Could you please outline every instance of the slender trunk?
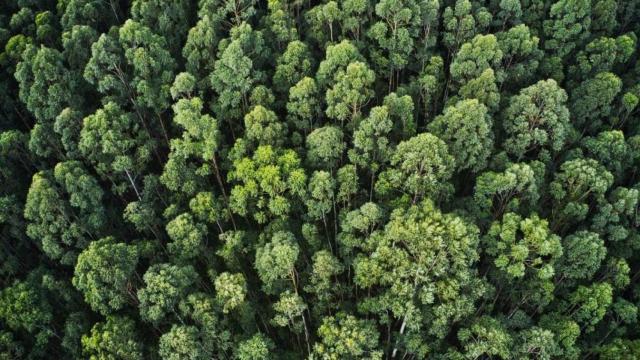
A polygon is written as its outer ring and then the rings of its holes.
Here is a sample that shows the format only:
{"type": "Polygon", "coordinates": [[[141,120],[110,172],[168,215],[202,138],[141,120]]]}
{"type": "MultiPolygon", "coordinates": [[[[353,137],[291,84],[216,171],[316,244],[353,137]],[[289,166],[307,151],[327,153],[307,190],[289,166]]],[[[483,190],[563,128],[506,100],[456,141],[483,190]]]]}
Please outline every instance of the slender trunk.
{"type": "Polygon", "coordinates": [[[373,195],[375,179],[375,173],[372,169],[371,171],[371,181],[369,195],[369,201],[372,202],[373,200],[373,195]]]}
{"type": "MultiPolygon", "coordinates": [[[[400,328],[400,332],[394,348],[392,352],[392,358],[395,358],[397,354],[398,346],[400,339],[404,332],[408,321],[408,315],[409,315],[408,311],[404,314],[403,320],[400,328]]],[[[416,271],[414,279],[413,290],[413,295],[414,297],[418,286],[418,276],[420,271],[419,267],[416,271]]]]}
{"type": "Polygon", "coordinates": [[[139,201],[142,201],[142,199],[139,191],[138,190],[133,178],[131,176],[129,170],[126,170],[125,168],[125,172],[128,178],[128,179],[132,186],[134,190],[139,201]]]}
{"type": "Polygon", "coordinates": [[[309,356],[311,352],[310,341],[309,332],[305,316],[303,311],[302,315],[303,325],[304,327],[305,337],[307,348],[308,354],[309,356]]]}
{"type": "Polygon", "coordinates": [[[220,187],[223,197],[225,201],[225,204],[231,220],[234,230],[238,230],[231,210],[229,205],[229,201],[226,192],[224,184],[221,177],[215,154],[213,155],[212,161],[214,166],[214,170],[217,182],[220,187]]]}
{"type": "Polygon", "coordinates": [[[170,147],[170,142],[168,134],[163,120],[158,112],[156,112],[156,115],[158,119],[161,126],[162,132],[168,147],[170,147]]]}

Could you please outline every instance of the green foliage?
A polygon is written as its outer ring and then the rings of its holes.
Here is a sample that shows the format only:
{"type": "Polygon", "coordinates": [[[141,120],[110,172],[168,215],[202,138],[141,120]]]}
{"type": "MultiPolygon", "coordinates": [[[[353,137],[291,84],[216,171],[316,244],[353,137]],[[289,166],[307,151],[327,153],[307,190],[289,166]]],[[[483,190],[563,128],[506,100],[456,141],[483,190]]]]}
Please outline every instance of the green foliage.
{"type": "Polygon", "coordinates": [[[575,119],[577,127],[585,131],[590,131],[602,124],[603,119],[609,116],[611,109],[611,105],[615,98],[621,90],[622,84],[621,80],[614,74],[609,72],[598,73],[595,77],[585,80],[572,92],[570,108],[575,119]]]}
{"type": "Polygon", "coordinates": [[[165,38],[169,46],[175,50],[179,50],[178,46],[183,42],[188,28],[188,18],[190,11],[190,6],[191,2],[186,0],[177,1],[155,0],[134,0],[131,5],[131,15],[132,19],[151,29],[155,33],[165,38]]]}
{"type": "Polygon", "coordinates": [[[483,240],[486,244],[486,252],[494,259],[494,264],[499,271],[504,272],[510,280],[530,276],[536,277],[542,280],[548,280],[554,276],[554,264],[562,254],[562,245],[558,236],[550,233],[547,221],[539,218],[536,214],[524,219],[515,213],[508,213],[503,216],[502,221],[493,223],[488,231],[486,236],[483,240]]]}
{"type": "Polygon", "coordinates": [[[462,100],[453,106],[445,108],[443,115],[437,117],[427,128],[446,143],[451,154],[455,154],[455,167],[457,171],[468,170],[477,172],[485,168],[493,144],[492,125],[492,120],[487,112],[487,108],[476,100],[462,100]]]}
{"type": "Polygon", "coordinates": [[[640,255],[640,59],[638,55],[640,0],[328,0],[324,1],[282,0],[5,0],[0,8],[0,359],[235,359],[239,360],[356,359],[464,360],[469,359],[635,359],[639,356],[640,255]]]}
{"type": "Polygon", "coordinates": [[[73,285],[84,294],[85,301],[96,311],[106,315],[110,314],[120,309],[129,301],[132,294],[132,279],[138,260],[138,255],[136,247],[122,243],[117,243],[113,237],[108,237],[93,242],[78,256],[73,279],[73,285]]]}
{"type": "Polygon", "coordinates": [[[602,199],[606,191],[613,184],[613,175],[594,159],[575,159],[563,163],[560,167],[560,171],[556,173],[555,178],[550,185],[550,193],[554,201],[554,208],[557,212],[554,217],[555,228],[558,228],[564,221],[578,222],[585,218],[589,210],[588,202],[591,198],[602,199]]]}
{"type": "Polygon", "coordinates": [[[90,334],[82,336],[82,342],[83,354],[92,360],[112,360],[121,359],[132,360],[143,359],[142,345],[137,339],[135,324],[132,320],[126,317],[116,316],[107,316],[106,321],[96,323],[92,328],[90,334]]]}
{"type": "Polygon", "coordinates": [[[241,305],[245,300],[247,289],[246,281],[242,274],[231,274],[226,272],[219,275],[214,282],[216,293],[216,299],[222,304],[224,313],[227,313],[241,305]]]}
{"type": "Polygon", "coordinates": [[[333,126],[324,126],[326,127],[319,128],[310,133],[306,138],[307,154],[308,161],[315,166],[321,168],[334,169],[342,157],[345,147],[343,140],[343,133],[340,128],[333,126]]]}
{"type": "Polygon", "coordinates": [[[271,291],[279,282],[286,281],[292,281],[295,285],[297,277],[295,267],[295,263],[300,252],[300,249],[293,234],[281,231],[273,235],[271,241],[266,244],[262,247],[258,248],[256,252],[255,267],[266,291],[271,291]]]}
{"type": "Polygon", "coordinates": [[[201,252],[207,233],[207,229],[204,225],[197,223],[189,213],[185,213],[178,216],[167,224],[166,229],[168,235],[172,241],[167,247],[169,253],[179,260],[183,261],[187,261],[198,256],[201,252]]]}
{"type": "Polygon", "coordinates": [[[264,360],[269,359],[269,355],[274,346],[272,342],[262,334],[257,334],[250,338],[240,343],[236,352],[236,358],[239,360],[264,360]]]}
{"type": "Polygon", "coordinates": [[[125,112],[115,103],[109,102],[102,109],[98,109],[95,114],[89,116],[84,119],[79,141],[78,147],[83,156],[90,161],[101,176],[114,182],[116,187],[115,191],[122,194],[129,185],[137,193],[138,191],[134,180],[143,172],[152,155],[154,145],[147,132],[142,129],[139,122],[132,113],[125,112]]]}
{"type": "Polygon", "coordinates": [[[51,258],[69,266],[75,264],[78,253],[87,246],[90,240],[96,237],[105,222],[105,210],[101,202],[103,191],[96,181],[84,168],[79,162],[71,161],[57,164],[53,172],[47,171],[36,173],[33,177],[26,200],[24,214],[28,221],[27,230],[27,235],[39,245],[44,253],[51,258]]]}
{"type": "Polygon", "coordinates": [[[140,302],[140,315],[143,320],[153,323],[158,323],[167,316],[175,312],[175,308],[180,300],[188,294],[191,287],[197,279],[197,274],[191,265],[181,266],[166,264],[156,264],[149,268],[143,277],[145,287],[138,290],[138,298],[140,302]]]}
{"type": "Polygon", "coordinates": [[[198,330],[195,326],[173,325],[170,331],[162,335],[159,341],[159,355],[164,360],[177,360],[188,359],[193,360],[210,358],[211,355],[206,352],[198,337],[198,330]]]}
{"type": "Polygon", "coordinates": [[[509,105],[503,113],[503,125],[506,135],[503,145],[506,151],[517,159],[522,159],[525,155],[538,154],[539,158],[546,159],[550,156],[549,152],[556,153],[563,148],[571,131],[571,124],[568,110],[566,106],[567,96],[565,91],[559,87],[556,81],[549,79],[520,90],[519,94],[509,98],[509,105]]]}
{"type": "Polygon", "coordinates": [[[378,335],[375,329],[371,323],[365,320],[359,320],[353,316],[343,313],[337,314],[339,315],[324,318],[318,330],[318,335],[322,341],[315,345],[311,359],[329,359],[351,358],[368,359],[373,360],[382,358],[382,352],[377,349],[378,335]]]}
{"type": "Polygon", "coordinates": [[[422,133],[406,141],[399,143],[390,160],[391,168],[383,172],[376,183],[376,191],[382,195],[386,194],[394,190],[403,192],[412,195],[413,203],[424,197],[431,197],[436,198],[441,197],[450,190],[447,181],[451,176],[454,170],[454,164],[455,158],[450,155],[446,144],[437,137],[429,133],[422,133]]]}
{"type": "Polygon", "coordinates": [[[563,256],[559,266],[558,276],[561,278],[574,279],[588,279],[592,277],[599,268],[601,263],[604,259],[607,251],[603,241],[596,233],[585,231],[580,231],[566,237],[563,241],[563,256]]]}
{"type": "Polygon", "coordinates": [[[329,118],[334,119],[340,122],[341,127],[344,127],[345,123],[349,124],[358,120],[361,114],[361,109],[369,100],[373,96],[371,86],[375,80],[375,74],[365,63],[359,62],[353,62],[348,65],[344,71],[339,71],[335,76],[335,84],[331,88],[327,90],[326,96],[327,108],[326,113],[329,118]]]}
{"type": "Polygon", "coordinates": [[[258,147],[251,158],[247,157],[234,161],[233,169],[228,174],[229,180],[239,182],[231,189],[230,200],[231,211],[243,216],[252,215],[254,219],[260,223],[265,223],[271,218],[286,218],[292,210],[292,201],[302,197],[305,189],[306,175],[300,165],[300,161],[295,152],[291,150],[279,150],[267,145],[258,147]]]}
{"type": "Polygon", "coordinates": [[[536,203],[540,196],[535,172],[531,165],[522,163],[510,164],[505,171],[497,173],[490,171],[485,172],[477,177],[473,198],[474,204],[479,210],[478,216],[482,218],[499,218],[504,212],[520,212],[532,207],[536,203]]]}
{"type": "Polygon", "coordinates": [[[383,231],[375,231],[366,240],[366,247],[373,249],[369,256],[359,255],[354,265],[356,285],[371,294],[359,303],[359,307],[362,311],[378,314],[388,313],[394,317],[381,316],[380,321],[392,327],[396,318],[401,324],[396,344],[401,343],[409,353],[424,354],[423,344],[412,342],[411,336],[423,336],[427,343],[447,333],[452,323],[459,321],[473,312],[474,302],[483,292],[483,285],[470,266],[478,260],[478,230],[475,226],[452,214],[444,214],[428,199],[406,209],[399,208],[393,211],[383,231]],[[403,338],[405,329],[409,333],[403,338]]]}

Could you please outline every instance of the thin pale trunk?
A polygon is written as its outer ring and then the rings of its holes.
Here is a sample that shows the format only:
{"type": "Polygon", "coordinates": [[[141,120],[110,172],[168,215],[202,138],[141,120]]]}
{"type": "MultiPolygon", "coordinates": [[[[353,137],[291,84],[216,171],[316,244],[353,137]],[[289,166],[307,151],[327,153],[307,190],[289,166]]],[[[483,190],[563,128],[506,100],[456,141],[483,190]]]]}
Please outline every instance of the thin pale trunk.
{"type": "Polygon", "coordinates": [[[311,352],[310,341],[309,332],[305,316],[303,311],[302,317],[305,335],[305,337],[307,348],[308,354],[309,356],[311,352]]]}
{"type": "Polygon", "coordinates": [[[125,168],[125,172],[129,181],[133,188],[139,201],[142,201],[142,199],[139,191],[138,190],[133,178],[131,176],[129,170],[126,170],[125,168]]]}
{"type": "MultiPolygon", "coordinates": [[[[408,312],[406,312],[403,318],[403,320],[400,329],[400,333],[395,345],[395,346],[392,352],[392,358],[395,358],[397,354],[398,346],[400,339],[400,338],[403,334],[405,330],[408,319],[408,312]]],[[[413,292],[415,295],[416,289],[417,291],[418,282],[419,268],[416,270],[413,287],[413,292]]]]}

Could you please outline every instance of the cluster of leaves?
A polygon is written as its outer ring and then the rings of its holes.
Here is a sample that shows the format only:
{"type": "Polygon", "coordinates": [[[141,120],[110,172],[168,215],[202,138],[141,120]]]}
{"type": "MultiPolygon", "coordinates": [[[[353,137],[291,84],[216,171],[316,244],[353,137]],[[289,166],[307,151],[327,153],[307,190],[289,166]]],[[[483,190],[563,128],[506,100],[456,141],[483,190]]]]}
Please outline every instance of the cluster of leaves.
{"type": "Polygon", "coordinates": [[[292,359],[640,359],[640,64],[640,0],[268,0],[4,0],[0,8],[0,359],[292,359]]]}

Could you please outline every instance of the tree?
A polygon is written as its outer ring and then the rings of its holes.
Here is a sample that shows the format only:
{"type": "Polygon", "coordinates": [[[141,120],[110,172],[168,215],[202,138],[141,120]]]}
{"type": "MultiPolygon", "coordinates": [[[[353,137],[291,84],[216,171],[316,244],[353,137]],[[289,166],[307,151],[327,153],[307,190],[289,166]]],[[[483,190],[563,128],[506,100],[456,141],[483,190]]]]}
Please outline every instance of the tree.
{"type": "Polygon", "coordinates": [[[445,74],[444,71],[444,61],[442,57],[438,56],[431,56],[415,80],[415,84],[416,90],[419,94],[421,102],[425,120],[430,120],[431,116],[437,112],[436,108],[445,86],[444,81],[445,74]]]}
{"type": "Polygon", "coordinates": [[[493,223],[483,241],[486,245],[486,253],[496,260],[492,261],[497,269],[506,275],[509,280],[527,277],[536,277],[541,280],[549,280],[554,276],[554,264],[562,254],[562,245],[559,237],[549,231],[548,222],[534,214],[527,218],[523,218],[515,213],[506,213],[501,220],[493,223]]]}
{"type": "MultiPolygon", "coordinates": [[[[503,54],[501,67],[502,71],[497,74],[503,75],[499,82],[514,87],[520,84],[527,84],[534,76],[539,66],[543,56],[543,51],[539,49],[540,38],[531,34],[530,28],[523,24],[521,24],[511,28],[507,31],[497,33],[498,45],[503,54]]],[[[511,3],[519,4],[519,2],[515,1],[511,3]]]]}
{"type": "Polygon", "coordinates": [[[252,337],[240,343],[237,349],[236,353],[236,357],[240,360],[264,360],[269,359],[269,354],[270,356],[272,350],[275,346],[271,340],[262,334],[257,334],[252,337]]]}
{"type": "Polygon", "coordinates": [[[278,0],[273,0],[267,4],[269,12],[264,18],[271,36],[276,40],[276,44],[278,49],[284,48],[284,45],[299,38],[295,16],[286,2],[278,0]]]}
{"type": "Polygon", "coordinates": [[[505,212],[526,213],[530,209],[534,207],[540,197],[539,190],[539,179],[536,178],[534,167],[523,163],[510,164],[503,172],[486,171],[477,177],[473,195],[474,205],[478,210],[480,218],[495,219],[499,219],[505,212]]]}
{"type": "Polygon", "coordinates": [[[91,243],[78,257],[74,272],[73,285],[83,293],[86,302],[90,304],[93,310],[105,315],[109,315],[122,308],[135,297],[132,287],[133,278],[138,260],[138,251],[135,246],[116,242],[114,237],[107,237],[91,243]]]}
{"type": "MultiPolygon", "coordinates": [[[[315,78],[319,86],[323,89],[334,83],[338,74],[343,74],[350,63],[357,62],[362,62],[364,59],[357,48],[353,43],[347,40],[344,40],[339,43],[334,45],[330,45],[326,48],[325,57],[320,63],[315,78]]],[[[362,69],[362,66],[357,66],[358,70],[362,69]]]]}
{"type": "Polygon", "coordinates": [[[247,139],[259,145],[269,145],[275,147],[281,147],[284,143],[284,137],[287,132],[287,128],[285,123],[279,121],[276,114],[272,111],[267,109],[261,105],[257,105],[248,113],[244,116],[245,131],[247,139]]]}
{"type": "Polygon", "coordinates": [[[445,108],[443,115],[437,117],[433,122],[428,125],[428,129],[446,143],[450,152],[455,155],[455,166],[457,171],[468,170],[477,172],[485,168],[493,144],[492,127],[492,121],[487,112],[487,108],[476,100],[463,100],[450,107],[445,108]]]}
{"type": "Polygon", "coordinates": [[[221,19],[227,27],[237,26],[244,22],[245,22],[255,15],[256,11],[255,7],[256,3],[254,0],[231,1],[227,0],[219,2],[215,0],[205,0],[200,2],[199,14],[200,18],[207,14],[215,15],[215,17],[221,19]]]}
{"type": "Polygon", "coordinates": [[[482,72],[479,76],[469,81],[460,88],[458,95],[463,99],[477,99],[482,104],[486,106],[491,113],[495,112],[498,108],[500,100],[500,97],[494,71],[490,67],[482,72]]]}
{"type": "Polygon", "coordinates": [[[606,200],[600,200],[597,212],[593,217],[592,225],[592,229],[601,235],[603,239],[608,241],[607,250],[610,253],[614,253],[626,258],[628,258],[633,250],[636,246],[636,238],[632,230],[635,228],[634,224],[637,218],[637,210],[640,197],[640,193],[637,188],[632,188],[618,187],[609,193],[606,200]]]}
{"type": "Polygon", "coordinates": [[[414,118],[414,101],[410,95],[400,95],[396,93],[389,93],[383,100],[383,106],[388,108],[390,117],[394,124],[393,129],[393,136],[397,141],[404,140],[416,134],[416,124],[414,118]]]}
{"type": "Polygon", "coordinates": [[[393,315],[378,317],[382,324],[387,328],[394,340],[392,355],[400,350],[422,357],[432,341],[443,338],[449,331],[451,324],[471,315],[475,308],[473,303],[484,292],[482,283],[475,273],[473,265],[478,260],[479,232],[477,227],[452,214],[445,214],[435,207],[431,200],[426,199],[407,208],[395,208],[383,230],[374,232],[366,240],[372,250],[370,254],[358,256],[354,264],[354,280],[357,286],[367,291],[368,296],[360,302],[359,309],[368,313],[393,315]]]}
{"type": "Polygon", "coordinates": [[[78,91],[93,91],[87,82],[83,78],[83,71],[91,56],[90,47],[98,39],[99,35],[93,28],[85,25],[78,25],[73,27],[70,31],[64,32],[62,36],[63,54],[70,70],[69,75],[72,86],[76,87],[78,91]]]}
{"type": "Polygon", "coordinates": [[[350,161],[362,168],[369,168],[372,178],[387,161],[392,151],[390,141],[388,137],[392,130],[393,124],[390,118],[388,106],[379,106],[371,109],[368,116],[359,123],[358,127],[353,134],[353,147],[348,153],[350,161]]]}
{"type": "Polygon", "coordinates": [[[572,292],[564,305],[564,312],[568,315],[588,331],[593,329],[596,324],[602,320],[606,312],[612,301],[612,293],[613,289],[609,283],[594,283],[589,286],[580,286],[573,292],[572,292]]]}
{"type": "Polygon", "coordinates": [[[545,43],[545,48],[553,53],[560,58],[564,58],[568,55],[590,35],[589,31],[591,24],[591,2],[582,0],[562,0],[552,5],[550,9],[550,18],[544,21],[544,34],[550,38],[545,43]]]}
{"type": "Polygon", "coordinates": [[[481,33],[490,23],[492,18],[491,14],[483,7],[477,8],[473,14],[472,3],[468,0],[457,0],[452,8],[450,5],[445,8],[442,16],[442,20],[444,29],[443,38],[443,43],[449,50],[449,57],[458,51],[459,46],[474,37],[476,33],[481,33]]]}
{"type": "Polygon", "coordinates": [[[590,78],[602,72],[608,72],[612,71],[615,65],[625,63],[634,51],[636,39],[626,34],[616,38],[606,37],[600,37],[593,40],[586,45],[584,49],[579,51],[576,57],[576,64],[568,67],[569,73],[573,82],[590,78]]]}
{"type": "Polygon", "coordinates": [[[63,155],[57,139],[50,138],[45,135],[53,131],[53,121],[63,108],[71,104],[76,105],[82,105],[81,97],[74,95],[72,77],[65,65],[63,55],[57,50],[43,46],[38,49],[36,46],[28,44],[22,52],[21,61],[17,64],[14,76],[19,85],[19,97],[29,111],[35,116],[36,122],[31,131],[30,147],[32,152],[42,157],[50,157],[54,155],[63,155]]]}
{"type": "Polygon", "coordinates": [[[394,190],[410,194],[412,203],[416,203],[423,198],[440,198],[450,191],[450,185],[447,183],[454,171],[454,158],[450,155],[446,144],[437,137],[429,133],[422,133],[398,144],[390,159],[391,168],[382,172],[375,186],[376,192],[382,196],[394,190]]]}
{"type": "Polygon", "coordinates": [[[604,131],[600,133],[595,137],[589,137],[582,139],[587,156],[596,160],[602,164],[613,174],[618,178],[622,177],[622,174],[630,164],[630,149],[624,138],[624,132],[614,130],[612,131],[604,131]]]}
{"type": "Polygon", "coordinates": [[[183,129],[182,137],[171,140],[171,152],[160,181],[172,191],[182,191],[185,195],[192,196],[199,191],[204,191],[206,187],[206,177],[213,173],[221,193],[227,203],[227,196],[221,170],[218,164],[218,151],[220,147],[221,139],[218,121],[207,114],[202,114],[204,103],[199,97],[179,99],[173,107],[174,113],[174,123],[183,129]]]}
{"type": "Polygon", "coordinates": [[[309,49],[305,43],[298,40],[295,40],[288,43],[287,47],[283,54],[278,58],[273,80],[276,89],[286,94],[292,86],[296,84],[304,78],[310,76],[313,63],[309,49]]]}
{"type": "Polygon", "coordinates": [[[106,25],[112,24],[114,20],[119,16],[115,9],[116,5],[112,3],[106,3],[102,1],[92,0],[71,0],[64,3],[59,3],[58,6],[63,9],[60,21],[63,31],[69,31],[75,26],[82,26],[87,25],[99,30],[106,25]]]}
{"type": "Polygon", "coordinates": [[[493,318],[484,316],[480,318],[468,327],[461,329],[458,333],[458,338],[464,345],[464,353],[458,355],[462,358],[476,358],[484,356],[496,356],[503,359],[510,358],[513,339],[507,330],[501,322],[493,318]]]}
{"type": "Polygon", "coordinates": [[[297,260],[300,250],[293,234],[289,232],[280,231],[273,235],[270,242],[261,247],[256,250],[255,267],[266,292],[273,292],[278,285],[282,286],[282,281],[291,281],[294,287],[297,287],[298,276],[295,269],[295,263],[297,260]]]}
{"type": "Polygon", "coordinates": [[[590,279],[596,272],[599,268],[606,255],[607,251],[603,241],[597,233],[582,230],[568,236],[563,239],[563,256],[558,265],[557,277],[561,279],[590,279]]]}
{"type": "Polygon", "coordinates": [[[603,359],[607,360],[611,360],[622,357],[627,356],[637,356],[640,352],[640,342],[636,340],[629,340],[617,338],[607,344],[602,346],[598,349],[598,353],[603,359]]]}
{"type": "Polygon", "coordinates": [[[36,277],[32,276],[24,281],[16,281],[11,284],[9,284],[0,291],[0,317],[5,325],[7,330],[12,330],[16,332],[25,331],[28,335],[29,342],[32,347],[30,350],[32,356],[43,356],[50,337],[54,335],[53,322],[53,310],[52,306],[48,300],[46,292],[38,283],[36,277]]]}
{"type": "Polygon", "coordinates": [[[552,229],[561,229],[565,222],[573,223],[581,221],[586,217],[589,210],[589,199],[602,199],[605,193],[613,182],[613,175],[594,159],[577,159],[564,162],[560,167],[560,171],[556,173],[555,178],[549,186],[551,195],[554,201],[552,217],[553,221],[552,229]]]}
{"type": "Polygon", "coordinates": [[[294,125],[289,127],[295,129],[301,133],[299,136],[308,134],[313,129],[319,115],[321,113],[318,89],[316,82],[313,78],[305,77],[293,86],[289,88],[289,97],[286,105],[287,111],[287,119],[288,123],[294,125]]]}
{"type": "Polygon", "coordinates": [[[295,200],[303,197],[306,181],[306,175],[300,165],[300,161],[293,150],[277,150],[269,146],[259,146],[251,158],[247,157],[234,161],[233,168],[228,174],[228,180],[238,182],[233,188],[229,198],[231,211],[244,217],[250,214],[259,223],[265,223],[272,218],[286,218],[296,205],[295,200]]]}
{"type": "Polygon", "coordinates": [[[369,29],[367,33],[368,37],[375,41],[377,46],[373,48],[372,57],[381,72],[387,75],[389,82],[389,90],[393,89],[398,83],[399,72],[407,66],[409,57],[415,50],[414,42],[420,31],[421,19],[421,5],[413,1],[382,0],[375,5],[375,13],[378,19],[369,29]]]}
{"type": "Polygon", "coordinates": [[[56,118],[52,128],[60,137],[61,144],[64,149],[66,157],[69,159],[78,159],[81,155],[81,154],[78,148],[82,126],[82,116],[80,112],[69,108],[64,108],[56,118]]]}
{"type": "Polygon", "coordinates": [[[272,305],[276,315],[271,320],[272,324],[279,327],[288,327],[297,333],[301,331],[303,327],[303,321],[298,321],[298,318],[303,319],[304,317],[304,313],[307,309],[307,306],[301,297],[296,293],[286,290],[280,294],[280,299],[272,305]]]}
{"type": "MultiPolygon", "coordinates": [[[[232,346],[230,329],[226,327],[224,321],[220,315],[220,309],[217,305],[215,299],[211,296],[201,292],[196,292],[182,297],[178,306],[179,319],[194,325],[193,327],[197,329],[197,333],[193,330],[185,330],[197,336],[188,336],[197,341],[198,348],[197,353],[210,354],[228,354],[232,346]]],[[[177,350],[180,352],[190,352],[180,345],[177,350]]],[[[184,330],[179,330],[179,334],[185,332],[184,330]]]]}
{"type": "Polygon", "coordinates": [[[574,117],[577,128],[586,132],[591,132],[601,124],[603,119],[609,116],[611,109],[611,105],[615,98],[621,90],[622,83],[620,79],[613,73],[606,72],[597,74],[595,77],[584,81],[572,92],[570,102],[570,107],[573,118],[574,117]]]}
{"type": "Polygon", "coordinates": [[[329,170],[335,169],[341,161],[346,146],[343,140],[343,133],[340,128],[333,126],[326,126],[317,129],[310,133],[306,138],[307,156],[309,163],[318,168],[325,168],[329,170]]]}
{"type": "Polygon", "coordinates": [[[331,118],[340,122],[340,126],[344,128],[345,122],[350,126],[359,119],[362,109],[372,96],[371,86],[375,80],[375,74],[365,63],[359,62],[353,62],[348,65],[344,71],[338,72],[335,76],[335,82],[333,87],[327,90],[326,97],[327,106],[326,115],[331,118]]]}
{"type": "Polygon", "coordinates": [[[92,328],[90,334],[82,336],[82,342],[83,354],[93,360],[121,359],[132,360],[143,359],[143,345],[137,339],[134,321],[126,317],[118,316],[107,316],[106,322],[98,322],[92,328]]]}
{"type": "Polygon", "coordinates": [[[210,358],[211,354],[206,351],[199,337],[198,329],[194,326],[180,325],[173,325],[169,331],[161,336],[159,342],[159,355],[164,360],[181,360],[186,359],[193,360],[210,358]]]}
{"type": "Polygon", "coordinates": [[[87,64],[84,71],[84,77],[88,82],[96,87],[99,92],[107,97],[107,101],[114,101],[123,106],[129,104],[150,136],[155,136],[153,125],[158,124],[164,138],[168,143],[168,135],[161,115],[169,106],[170,87],[174,77],[175,62],[167,48],[166,42],[163,37],[153,33],[149,28],[129,18],[120,28],[112,27],[108,33],[102,35],[92,46],[92,55],[87,64]]]}
{"type": "Polygon", "coordinates": [[[198,82],[198,88],[205,91],[209,86],[209,75],[214,68],[215,58],[218,43],[220,39],[217,30],[222,26],[212,14],[205,14],[188,32],[187,38],[182,51],[182,56],[185,60],[185,69],[196,78],[198,82]]]}
{"type": "Polygon", "coordinates": [[[40,123],[45,124],[52,121],[71,100],[73,93],[70,88],[68,71],[64,65],[62,54],[57,50],[43,46],[38,48],[30,44],[22,53],[22,59],[16,67],[15,77],[20,86],[19,96],[28,109],[40,123]]]}
{"type": "Polygon", "coordinates": [[[305,291],[314,294],[320,303],[313,306],[321,309],[325,307],[333,308],[337,307],[335,303],[340,292],[340,288],[336,288],[336,277],[343,273],[345,269],[343,265],[339,259],[326,250],[320,250],[313,255],[313,263],[309,285],[305,286],[305,291]]]}
{"type": "Polygon", "coordinates": [[[131,5],[131,15],[132,19],[139,22],[150,29],[155,33],[165,38],[173,53],[177,53],[180,49],[177,45],[182,44],[186,36],[188,29],[188,18],[190,11],[190,1],[144,0],[134,0],[131,5]]]}
{"type": "Polygon", "coordinates": [[[376,348],[377,342],[378,334],[373,324],[369,321],[356,318],[355,316],[344,313],[340,313],[335,316],[327,317],[323,319],[322,323],[318,329],[318,335],[322,340],[315,344],[313,353],[310,358],[315,359],[356,358],[371,360],[378,359],[382,359],[382,352],[376,348]]]}
{"type": "Polygon", "coordinates": [[[192,286],[196,281],[198,276],[194,269],[191,265],[181,266],[166,264],[156,264],[151,266],[143,276],[145,287],[139,289],[137,294],[140,302],[140,316],[145,321],[157,324],[171,314],[175,314],[175,309],[181,299],[189,293],[192,286]]]}
{"type": "Polygon", "coordinates": [[[214,284],[216,292],[216,298],[219,303],[222,304],[222,309],[223,313],[227,313],[244,303],[247,291],[247,286],[245,278],[242,274],[233,274],[225,272],[216,277],[214,284]]]}
{"type": "Polygon", "coordinates": [[[249,109],[249,94],[252,87],[261,80],[262,75],[258,70],[266,55],[262,32],[253,30],[250,25],[244,23],[231,29],[231,37],[220,42],[218,55],[214,65],[214,69],[210,76],[211,86],[218,95],[214,108],[219,119],[227,121],[238,120],[249,109]]]}
{"type": "Polygon", "coordinates": [[[565,91],[559,87],[555,80],[551,79],[541,81],[520,91],[518,95],[509,98],[509,105],[505,110],[503,116],[503,125],[506,135],[503,145],[506,151],[517,159],[521,159],[526,155],[532,153],[543,159],[549,159],[550,155],[560,151],[564,146],[571,133],[572,128],[569,116],[569,111],[566,106],[567,96],[565,91]]]}
{"type": "Polygon", "coordinates": [[[102,204],[103,191],[96,181],[84,168],[78,161],[70,161],[57,164],[53,171],[44,171],[36,173],[33,177],[26,199],[24,215],[28,221],[27,228],[27,235],[38,244],[46,255],[64,265],[71,266],[75,264],[78,253],[86,247],[91,239],[96,238],[105,222],[105,210],[102,204]]]}
{"type": "Polygon", "coordinates": [[[111,180],[114,184],[116,193],[123,194],[126,190],[129,185],[139,199],[141,194],[136,182],[137,178],[145,172],[145,168],[151,159],[155,145],[149,134],[142,129],[138,121],[133,114],[125,112],[115,102],[108,102],[102,109],[98,109],[95,114],[90,115],[84,119],[78,147],[83,156],[91,162],[98,173],[105,179],[111,180]]]}
{"type": "Polygon", "coordinates": [[[491,68],[497,70],[500,65],[504,55],[502,51],[499,47],[498,41],[495,35],[490,34],[488,35],[477,35],[469,42],[463,44],[455,55],[450,67],[451,80],[459,87],[471,80],[479,76],[487,69],[491,68]]]}
{"type": "Polygon", "coordinates": [[[187,261],[192,259],[201,254],[207,234],[207,228],[203,224],[197,223],[189,213],[183,213],[178,216],[169,222],[166,227],[167,233],[172,241],[167,247],[168,251],[179,261],[187,261]]]}
{"type": "Polygon", "coordinates": [[[308,191],[309,197],[306,202],[309,217],[314,220],[322,220],[327,234],[328,235],[329,231],[328,226],[329,218],[328,214],[334,209],[335,212],[335,181],[332,177],[331,174],[325,171],[315,171],[310,178],[308,191]]]}
{"type": "MultiPolygon", "coordinates": [[[[119,39],[124,51],[124,58],[132,67],[133,79],[132,77],[133,87],[138,95],[137,100],[139,104],[155,111],[156,115],[169,106],[169,89],[174,77],[175,62],[166,49],[168,43],[160,36],[155,34],[142,23],[129,20],[119,29],[119,39]]],[[[136,4],[148,3],[144,0],[138,0],[136,4]]]]}

